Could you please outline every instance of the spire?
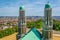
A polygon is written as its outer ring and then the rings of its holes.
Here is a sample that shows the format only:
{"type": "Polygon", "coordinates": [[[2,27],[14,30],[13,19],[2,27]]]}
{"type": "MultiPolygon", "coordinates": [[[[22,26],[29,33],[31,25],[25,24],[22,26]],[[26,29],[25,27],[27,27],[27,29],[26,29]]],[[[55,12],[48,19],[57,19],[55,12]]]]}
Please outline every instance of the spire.
{"type": "Polygon", "coordinates": [[[51,8],[51,5],[49,1],[48,1],[46,5],[45,3],[45,8],[51,8]]]}
{"type": "Polygon", "coordinates": [[[24,10],[24,6],[20,6],[20,10],[24,10]]]}

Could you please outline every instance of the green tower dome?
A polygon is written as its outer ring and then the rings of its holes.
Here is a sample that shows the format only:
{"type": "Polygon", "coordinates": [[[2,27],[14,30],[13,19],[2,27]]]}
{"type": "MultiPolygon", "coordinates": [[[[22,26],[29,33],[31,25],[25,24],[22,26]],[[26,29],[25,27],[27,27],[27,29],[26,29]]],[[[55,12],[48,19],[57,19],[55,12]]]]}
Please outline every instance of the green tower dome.
{"type": "Polygon", "coordinates": [[[45,8],[51,8],[51,4],[50,3],[46,3],[48,4],[45,4],[45,8]]]}
{"type": "Polygon", "coordinates": [[[24,10],[24,6],[20,6],[20,10],[24,10]]]}

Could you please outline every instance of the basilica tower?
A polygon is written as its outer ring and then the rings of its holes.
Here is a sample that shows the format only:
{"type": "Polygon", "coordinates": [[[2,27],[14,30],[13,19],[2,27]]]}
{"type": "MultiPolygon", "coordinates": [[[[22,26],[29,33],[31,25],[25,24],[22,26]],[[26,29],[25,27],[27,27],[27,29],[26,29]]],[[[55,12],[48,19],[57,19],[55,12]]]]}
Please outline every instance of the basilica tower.
{"type": "Polygon", "coordinates": [[[24,6],[20,6],[19,11],[18,23],[18,29],[17,40],[21,38],[26,32],[26,26],[25,15],[25,11],[24,6]]]}
{"type": "Polygon", "coordinates": [[[45,4],[44,12],[44,16],[43,29],[43,39],[46,40],[52,40],[52,32],[53,26],[52,13],[52,8],[50,4],[51,3],[46,3],[48,4],[45,4]]]}

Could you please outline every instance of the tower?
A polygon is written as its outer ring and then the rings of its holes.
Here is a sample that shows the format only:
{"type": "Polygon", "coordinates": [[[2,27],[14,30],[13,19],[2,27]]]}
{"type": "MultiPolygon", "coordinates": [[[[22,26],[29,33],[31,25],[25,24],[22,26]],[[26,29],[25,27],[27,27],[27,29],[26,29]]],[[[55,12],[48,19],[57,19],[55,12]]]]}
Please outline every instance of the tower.
{"type": "Polygon", "coordinates": [[[21,38],[26,32],[26,27],[25,16],[25,11],[24,6],[20,6],[19,11],[18,23],[18,29],[17,40],[21,38]]]}
{"type": "Polygon", "coordinates": [[[52,8],[50,4],[48,2],[46,5],[45,3],[44,14],[44,20],[43,24],[44,22],[43,27],[43,39],[46,40],[52,40],[52,32],[53,26],[52,13],[52,8]]]}

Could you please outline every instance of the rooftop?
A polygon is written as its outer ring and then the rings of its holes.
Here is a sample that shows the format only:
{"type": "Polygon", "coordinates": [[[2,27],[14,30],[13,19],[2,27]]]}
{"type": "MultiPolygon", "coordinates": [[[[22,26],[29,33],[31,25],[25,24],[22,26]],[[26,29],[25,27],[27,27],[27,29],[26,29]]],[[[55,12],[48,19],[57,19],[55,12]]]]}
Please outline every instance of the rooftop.
{"type": "Polygon", "coordinates": [[[34,27],[33,27],[20,39],[23,40],[28,40],[26,39],[31,40],[41,40],[42,38],[42,34],[34,27]]]}

